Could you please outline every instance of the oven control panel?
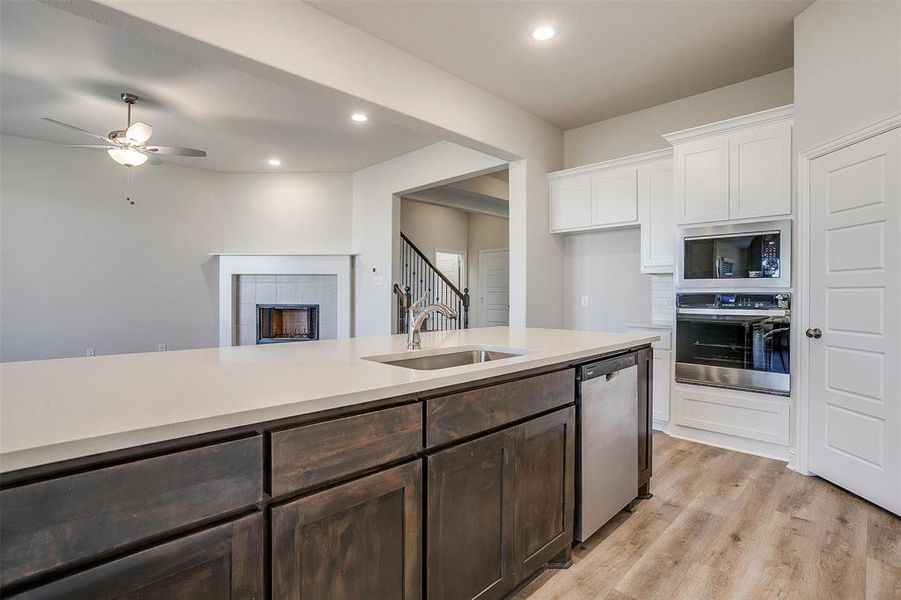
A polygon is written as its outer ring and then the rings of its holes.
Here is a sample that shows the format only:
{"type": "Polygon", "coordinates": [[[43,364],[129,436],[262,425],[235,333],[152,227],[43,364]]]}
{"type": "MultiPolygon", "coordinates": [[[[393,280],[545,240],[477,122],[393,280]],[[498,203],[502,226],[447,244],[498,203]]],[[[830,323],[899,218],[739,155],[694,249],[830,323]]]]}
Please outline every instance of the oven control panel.
{"type": "Polygon", "coordinates": [[[684,308],[730,310],[730,309],[743,310],[751,309],[756,310],[790,309],[790,294],[786,293],[768,294],[746,293],[688,293],[677,295],[677,308],[684,308]]]}

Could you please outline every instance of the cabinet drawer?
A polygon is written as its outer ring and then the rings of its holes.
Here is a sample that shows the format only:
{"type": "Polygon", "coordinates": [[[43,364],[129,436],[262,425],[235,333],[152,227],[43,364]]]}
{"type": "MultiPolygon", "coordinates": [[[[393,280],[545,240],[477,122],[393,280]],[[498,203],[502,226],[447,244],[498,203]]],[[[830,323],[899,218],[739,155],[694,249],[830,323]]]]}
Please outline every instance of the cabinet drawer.
{"type": "Polygon", "coordinates": [[[264,580],[263,518],[259,512],[244,518],[195,533],[162,544],[30,589],[12,597],[18,600],[45,600],[65,598],[132,598],[189,599],[204,598],[239,599],[262,598],[265,587],[264,580]]]}
{"type": "Polygon", "coordinates": [[[413,455],[422,448],[422,407],[418,403],[272,432],[271,437],[271,460],[272,496],[278,496],[318,485],[413,455]]]}
{"type": "Polygon", "coordinates": [[[0,552],[3,586],[76,561],[86,560],[148,538],[254,504],[262,499],[263,465],[262,437],[247,438],[85,472],[3,490],[0,494],[0,552]]]}
{"type": "Polygon", "coordinates": [[[431,447],[443,444],[503,425],[574,401],[575,372],[571,369],[427,400],[425,404],[426,434],[426,446],[431,447]]]}

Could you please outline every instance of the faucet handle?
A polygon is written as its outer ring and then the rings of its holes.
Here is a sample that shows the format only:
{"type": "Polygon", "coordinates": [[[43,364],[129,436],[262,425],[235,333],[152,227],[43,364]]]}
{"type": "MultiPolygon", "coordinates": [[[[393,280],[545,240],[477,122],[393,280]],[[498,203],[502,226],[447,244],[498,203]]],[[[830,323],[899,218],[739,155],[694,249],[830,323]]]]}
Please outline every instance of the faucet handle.
{"type": "Polygon", "coordinates": [[[428,290],[422,294],[409,308],[409,311],[416,312],[427,299],[429,295],[429,291],[428,290]]]}

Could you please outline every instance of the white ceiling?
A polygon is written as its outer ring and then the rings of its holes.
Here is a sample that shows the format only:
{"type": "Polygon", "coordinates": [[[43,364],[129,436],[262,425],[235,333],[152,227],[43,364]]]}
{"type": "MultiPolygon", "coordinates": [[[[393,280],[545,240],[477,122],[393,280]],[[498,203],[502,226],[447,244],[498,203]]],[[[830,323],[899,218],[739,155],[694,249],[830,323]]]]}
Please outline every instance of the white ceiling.
{"type": "Polygon", "coordinates": [[[312,85],[300,90],[266,81],[228,67],[205,61],[37,2],[0,2],[0,131],[64,144],[92,144],[92,138],[41,121],[45,115],[104,135],[125,125],[125,106],[118,98],[120,91],[131,91],[149,99],[136,105],[134,118],[150,123],[155,128],[151,143],[207,149],[208,158],[168,158],[171,162],[224,172],[257,172],[274,170],[266,164],[267,157],[280,157],[283,172],[353,171],[439,141],[438,137],[394,124],[364,103],[346,95],[312,85]],[[370,121],[360,126],[349,121],[351,112],[362,109],[370,114],[370,121]]]}
{"type": "Polygon", "coordinates": [[[501,97],[565,130],[659,104],[790,67],[793,63],[792,20],[813,0],[561,1],[353,0],[312,0],[313,6],[501,97]],[[552,41],[541,43],[533,41],[529,35],[536,24],[552,23],[559,33],[552,41]]]}

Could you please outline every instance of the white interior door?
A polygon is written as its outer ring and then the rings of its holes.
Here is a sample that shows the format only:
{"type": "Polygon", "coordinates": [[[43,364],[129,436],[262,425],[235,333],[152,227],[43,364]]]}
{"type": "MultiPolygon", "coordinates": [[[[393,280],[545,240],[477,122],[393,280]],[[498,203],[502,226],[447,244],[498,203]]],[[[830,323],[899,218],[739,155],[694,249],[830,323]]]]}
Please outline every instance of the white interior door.
{"type": "Polygon", "coordinates": [[[901,243],[901,130],[896,129],[813,160],[810,166],[810,336],[821,330],[821,338],[806,338],[810,351],[809,394],[810,405],[809,442],[809,468],[813,472],[895,513],[901,513],[901,322],[901,243]]]}
{"type": "Polygon", "coordinates": [[[448,251],[436,250],[435,255],[435,265],[440,272],[456,287],[461,290],[465,287],[464,280],[464,268],[465,262],[464,253],[457,251],[448,251]]]}
{"type": "Polygon", "coordinates": [[[479,290],[480,300],[480,326],[486,327],[493,326],[505,326],[509,324],[509,250],[484,250],[480,252],[479,269],[480,286],[479,290]]]}

